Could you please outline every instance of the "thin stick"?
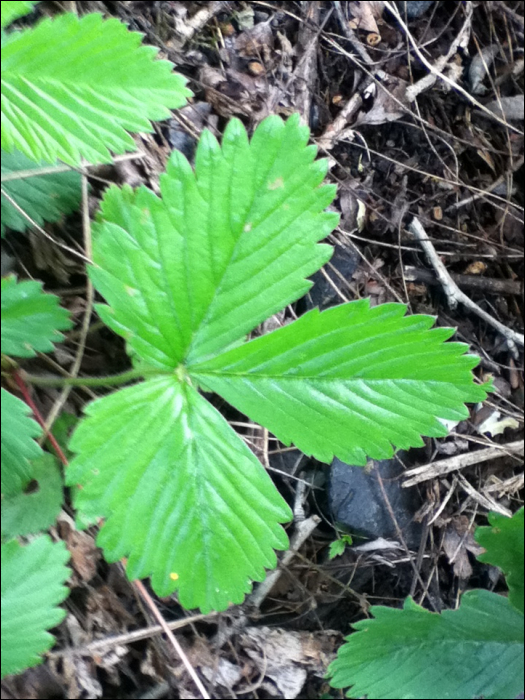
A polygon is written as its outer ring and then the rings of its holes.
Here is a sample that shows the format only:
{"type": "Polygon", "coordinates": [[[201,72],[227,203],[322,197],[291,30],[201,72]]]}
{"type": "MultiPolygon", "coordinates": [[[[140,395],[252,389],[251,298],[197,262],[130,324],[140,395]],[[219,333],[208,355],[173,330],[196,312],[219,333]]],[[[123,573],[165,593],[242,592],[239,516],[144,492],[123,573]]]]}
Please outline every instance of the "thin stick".
{"type": "Polygon", "coordinates": [[[172,645],[199,691],[204,699],[209,700],[211,699],[192,665],[186,655],[180,644],[167,624],[155,603],[140,580],[135,580],[133,583],[140,595],[147,604],[150,610],[159,623],[172,645]]]}
{"type": "Polygon", "coordinates": [[[507,7],[506,2],[502,1],[503,0],[498,0],[495,4],[506,14],[514,21],[519,25],[523,31],[525,20],[523,16],[519,15],[513,10],[509,7],[507,7]]]}
{"type": "Polygon", "coordinates": [[[75,171],[81,174],[89,174],[89,168],[101,167],[99,165],[113,165],[121,162],[143,158],[145,153],[138,151],[113,158],[111,163],[105,164],[98,163],[96,164],[87,164],[80,168],[67,165],[61,165],[32,168],[4,174],[1,177],[1,183],[17,180],[40,176],[57,174],[71,171],[75,171]]]}
{"type": "MultiPolygon", "coordinates": [[[[483,112],[509,129],[522,135],[521,131],[504,120],[498,117],[495,113],[488,109],[483,105],[458,83],[450,78],[442,72],[445,67],[449,57],[450,52],[444,57],[438,59],[435,65],[432,65],[423,54],[418,45],[404,21],[397,7],[391,2],[385,1],[385,6],[400,24],[419,59],[426,67],[430,71],[431,75],[425,77],[410,87],[407,91],[407,97],[408,101],[412,101],[424,89],[428,89],[431,85],[430,79],[433,78],[434,83],[437,78],[442,80],[456,91],[462,94],[470,103],[474,105],[483,112]]],[[[465,22],[458,36],[462,38],[466,38],[466,29],[470,30],[471,19],[473,10],[472,3],[465,3],[466,17],[465,22]]],[[[454,44],[454,54],[461,44],[456,37],[454,44]]]]}
{"type": "Polygon", "coordinates": [[[345,36],[361,59],[369,66],[374,66],[374,62],[368,54],[362,43],[359,40],[349,25],[341,6],[341,2],[334,0],[333,4],[341,27],[345,36]]]}
{"type": "Polygon", "coordinates": [[[314,515],[307,519],[297,523],[294,534],[290,542],[290,547],[284,555],[280,563],[278,568],[268,573],[267,577],[247,599],[248,606],[258,609],[273,587],[282,575],[282,567],[286,567],[291,561],[302,545],[317,527],[321,520],[318,516],[314,515]]]}
{"type": "MultiPolygon", "coordinates": [[[[407,555],[415,577],[415,580],[419,582],[424,591],[425,589],[425,585],[421,577],[421,574],[413,557],[411,554],[408,546],[398,522],[391,504],[385,489],[383,481],[379,473],[377,473],[377,479],[382,495],[383,500],[387,508],[391,520],[396,531],[396,535],[403,547],[407,555]]],[[[428,600],[431,607],[437,612],[437,610],[431,598],[429,596],[428,600]]]]}
{"type": "Polygon", "coordinates": [[[442,262],[439,258],[429,237],[419,220],[415,216],[407,228],[420,243],[429,261],[433,267],[448,299],[451,309],[457,308],[458,301],[475,313],[488,323],[499,331],[508,341],[511,352],[515,343],[524,346],[525,341],[524,336],[508,328],[500,322],[491,316],[474,302],[463,292],[459,288],[453,280],[442,262]]]}
{"type": "MultiPolygon", "coordinates": [[[[87,277],[86,294],[86,304],[76,356],[70,372],[71,377],[77,377],[82,363],[92,313],[94,298],[94,290],[93,285],[89,277],[87,277]]],[[[87,176],[83,173],[81,182],[82,194],[82,215],[84,246],[87,259],[92,261],[92,249],[91,226],[89,214],[88,191],[88,183],[87,176]]],[[[67,400],[72,388],[71,386],[65,386],[50,412],[47,418],[44,433],[44,439],[51,429],[51,428],[67,400]]]]}
{"type": "Polygon", "coordinates": [[[472,499],[488,511],[495,511],[510,518],[513,512],[503,506],[502,506],[489,496],[479,493],[467,480],[462,474],[458,474],[458,483],[472,499]]]}
{"type": "MultiPolygon", "coordinates": [[[[319,36],[332,13],[333,9],[326,13],[322,26],[318,27],[319,23],[321,2],[301,2],[301,10],[305,17],[299,28],[296,50],[300,57],[292,74],[284,86],[284,91],[288,91],[291,85],[295,82],[295,109],[301,114],[305,124],[309,124],[313,90],[317,77],[317,49],[319,36]]],[[[279,94],[275,95],[275,101],[279,100],[279,94]]]]}
{"type": "MultiPolygon", "coordinates": [[[[61,657],[65,656],[98,654],[102,651],[122,645],[129,644],[156,636],[164,633],[164,627],[160,625],[154,625],[142,629],[136,630],[118,635],[112,635],[83,646],[65,648],[61,650],[48,652],[48,656],[53,657],[61,657]]],[[[180,629],[190,624],[204,620],[214,619],[219,613],[210,613],[208,614],[199,614],[178,620],[165,623],[170,630],[180,629]]]]}
{"type": "MultiPolygon", "coordinates": [[[[18,372],[15,372],[13,377],[23,396],[25,401],[31,409],[37,421],[44,431],[46,430],[45,422],[36,405],[33,401],[23,381],[18,372]]],[[[67,466],[68,461],[52,433],[48,433],[47,436],[58,457],[64,466],[67,466]]]]}
{"type": "MultiPolygon", "coordinates": [[[[523,295],[523,281],[515,280],[493,278],[476,275],[451,274],[450,276],[457,285],[469,289],[480,290],[492,294],[523,295]]],[[[422,269],[411,266],[406,266],[403,268],[405,277],[408,281],[420,281],[431,285],[440,283],[433,272],[427,269],[422,269]]]]}
{"type": "Polygon", "coordinates": [[[54,244],[79,258],[86,263],[91,263],[91,260],[74,249],[56,240],[49,234],[21,208],[18,204],[8,193],[4,188],[1,188],[1,194],[15,209],[19,213],[40,233],[54,244]]]}
{"type": "MultiPolygon", "coordinates": [[[[481,198],[483,198],[490,194],[506,180],[509,174],[508,172],[505,172],[489,186],[486,190],[476,193],[469,197],[449,206],[445,210],[446,213],[450,213],[474,202],[481,198]]],[[[513,163],[511,170],[512,174],[516,172],[524,165],[524,158],[522,155],[518,160],[513,163]]],[[[514,203],[509,201],[508,204],[514,207],[519,207],[514,203]]]]}
{"type": "Polygon", "coordinates": [[[402,488],[408,488],[417,484],[475,464],[509,455],[523,455],[524,451],[524,444],[521,440],[510,443],[499,445],[485,449],[465,453],[417,467],[406,471],[403,478],[408,477],[402,484],[402,488]]]}

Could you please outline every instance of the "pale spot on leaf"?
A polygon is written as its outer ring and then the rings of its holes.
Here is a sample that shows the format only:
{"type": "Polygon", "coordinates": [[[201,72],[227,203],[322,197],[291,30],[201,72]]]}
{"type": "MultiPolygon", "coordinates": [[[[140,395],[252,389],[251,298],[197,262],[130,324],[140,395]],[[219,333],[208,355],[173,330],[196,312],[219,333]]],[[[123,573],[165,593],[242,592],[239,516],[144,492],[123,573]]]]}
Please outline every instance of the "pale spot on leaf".
{"type": "Polygon", "coordinates": [[[171,574],[170,572],[170,579],[174,581],[177,581],[179,579],[179,575],[176,573],[172,572],[171,574]]]}
{"type": "Polygon", "coordinates": [[[252,224],[251,222],[247,222],[244,227],[243,232],[247,233],[251,231],[252,229],[252,224]]]}
{"type": "Polygon", "coordinates": [[[282,177],[278,177],[273,183],[268,183],[268,188],[269,190],[273,190],[284,187],[284,182],[282,177]]]}

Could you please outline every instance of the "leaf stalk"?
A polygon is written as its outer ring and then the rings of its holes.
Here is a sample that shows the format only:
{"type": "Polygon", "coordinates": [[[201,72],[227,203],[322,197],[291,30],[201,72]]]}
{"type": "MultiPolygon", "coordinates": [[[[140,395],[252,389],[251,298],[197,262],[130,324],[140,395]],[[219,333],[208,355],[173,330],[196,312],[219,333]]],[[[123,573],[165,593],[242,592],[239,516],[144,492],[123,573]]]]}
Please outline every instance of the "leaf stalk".
{"type": "Polygon", "coordinates": [[[172,373],[167,371],[163,371],[158,369],[147,369],[142,368],[128,371],[120,374],[98,377],[45,377],[33,375],[23,372],[22,374],[24,381],[36,386],[49,387],[63,387],[67,386],[92,387],[119,386],[128,383],[137,379],[147,378],[151,376],[167,375],[172,373]]]}

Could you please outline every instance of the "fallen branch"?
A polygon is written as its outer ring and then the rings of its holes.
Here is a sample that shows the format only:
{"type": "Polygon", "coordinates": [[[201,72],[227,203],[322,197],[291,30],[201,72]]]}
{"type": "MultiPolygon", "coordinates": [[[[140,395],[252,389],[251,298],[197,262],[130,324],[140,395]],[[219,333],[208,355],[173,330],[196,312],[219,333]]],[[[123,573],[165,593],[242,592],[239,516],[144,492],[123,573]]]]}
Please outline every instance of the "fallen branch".
{"type": "MultiPolygon", "coordinates": [[[[517,295],[522,296],[524,289],[523,280],[513,280],[492,278],[476,275],[450,274],[452,280],[461,288],[471,289],[483,291],[489,294],[517,295]]],[[[440,284],[440,282],[435,274],[431,270],[418,268],[411,266],[404,267],[404,276],[407,281],[417,281],[432,285],[440,284]]]]}
{"type": "MultiPolygon", "coordinates": [[[[163,634],[165,633],[165,627],[159,624],[132,631],[117,635],[112,635],[95,641],[83,646],[67,647],[59,651],[51,650],[46,654],[52,658],[58,658],[66,656],[84,656],[104,653],[110,649],[114,649],[119,646],[129,644],[163,634]]],[[[207,614],[198,614],[166,623],[167,628],[172,631],[186,627],[200,621],[211,621],[215,620],[219,613],[212,612],[207,614]]]]}
{"type": "Polygon", "coordinates": [[[333,3],[338,20],[341,27],[346,38],[350,43],[363,62],[369,66],[374,66],[374,62],[367,52],[365,48],[349,25],[341,6],[341,2],[336,0],[333,3]]]}
{"type": "Polygon", "coordinates": [[[434,247],[420,221],[415,216],[407,228],[421,245],[430,263],[434,269],[446,295],[451,309],[455,309],[458,303],[462,303],[466,307],[475,313],[502,334],[508,340],[510,351],[515,351],[515,343],[523,347],[525,342],[524,336],[508,328],[481,308],[474,302],[463,292],[459,288],[452,278],[437,254],[434,247]]]}
{"type": "Polygon", "coordinates": [[[300,25],[296,51],[302,53],[292,77],[296,81],[295,92],[295,109],[301,114],[305,124],[309,124],[312,100],[312,96],[317,78],[317,53],[318,31],[313,28],[319,25],[321,2],[313,2],[303,3],[303,12],[306,20],[300,25]]]}
{"type": "Polygon", "coordinates": [[[488,511],[495,511],[507,517],[512,517],[512,511],[511,511],[500,504],[490,497],[479,493],[468,481],[463,475],[459,474],[458,477],[457,482],[474,501],[488,511]]]}
{"type": "Polygon", "coordinates": [[[472,452],[467,452],[445,459],[423,465],[406,471],[404,475],[403,488],[408,488],[422,482],[435,478],[443,476],[453,471],[459,470],[469,466],[493,459],[509,455],[524,455],[524,444],[522,440],[496,446],[472,452]]]}

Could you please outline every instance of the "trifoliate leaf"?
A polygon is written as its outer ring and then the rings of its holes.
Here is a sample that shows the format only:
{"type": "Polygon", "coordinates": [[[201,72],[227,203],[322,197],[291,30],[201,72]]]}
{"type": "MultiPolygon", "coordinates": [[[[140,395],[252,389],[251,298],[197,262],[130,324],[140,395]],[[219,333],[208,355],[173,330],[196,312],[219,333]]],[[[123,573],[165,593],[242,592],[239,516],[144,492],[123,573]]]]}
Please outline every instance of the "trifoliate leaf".
{"type": "Polygon", "coordinates": [[[69,165],[80,165],[82,157],[93,163],[111,161],[111,154],[135,149],[135,143],[127,131],[151,131],[151,121],[170,117],[169,108],[181,107],[191,93],[185,86],[185,78],[172,72],[173,65],[167,61],[153,60],[158,50],[150,46],[141,46],[142,35],[130,31],[117,19],[104,20],[98,12],[79,18],[70,12],[41,22],[34,28],[12,35],[2,50],[2,148],[10,152],[16,147],[31,159],[53,162],[58,158],[69,165]]]}
{"type": "Polygon", "coordinates": [[[307,292],[312,283],[306,279],[327,261],[333,249],[316,243],[330,233],[339,219],[334,213],[321,213],[335,196],[334,186],[320,186],[327,168],[326,161],[314,161],[316,149],[307,145],[309,132],[294,115],[285,124],[279,117],[269,117],[258,126],[250,143],[241,122],[232,119],[225,132],[221,148],[209,131],[204,133],[197,149],[195,173],[180,152],[174,151],[161,182],[162,200],[145,187],[134,193],[129,189],[109,188],[102,204],[102,222],[94,232],[94,267],[89,271],[96,287],[110,306],[97,308],[104,322],[124,337],[135,352],[153,366],[173,369],[184,357],[197,358],[219,351],[240,339],[268,317],[307,292]]]}
{"type": "Polygon", "coordinates": [[[400,304],[386,304],[370,309],[368,299],[341,305],[320,313],[316,308],[285,327],[203,362],[188,365],[188,374],[206,388],[218,393],[239,410],[270,430],[287,446],[292,442],[303,452],[329,463],[335,456],[349,464],[364,465],[368,456],[378,460],[392,458],[393,447],[405,449],[423,444],[421,435],[437,437],[447,435],[447,429],[438,419],[461,420],[469,416],[463,401],[483,401],[486,397],[485,389],[474,384],[471,369],[480,362],[477,357],[465,354],[468,346],[458,343],[444,343],[454,332],[449,328],[430,329],[434,322],[433,317],[417,315],[405,317],[406,307],[400,304]]]}
{"type": "Polygon", "coordinates": [[[48,536],[41,536],[23,547],[14,539],[1,546],[2,579],[1,586],[1,606],[2,612],[1,631],[2,635],[1,646],[1,675],[15,674],[41,662],[41,655],[53,645],[54,638],[47,630],[59,624],[65,616],[65,610],[55,607],[64,600],[68,593],[67,587],[63,585],[69,576],[70,572],[66,565],[69,558],[69,554],[63,542],[53,543],[48,536]]]}
{"type": "Polygon", "coordinates": [[[37,0],[9,0],[0,2],[1,10],[1,27],[2,29],[18,18],[30,13],[37,2],[37,0]]]}
{"type": "Polygon", "coordinates": [[[36,489],[28,493],[22,493],[2,499],[1,514],[1,521],[2,537],[9,538],[32,534],[45,530],[53,524],[61,508],[63,499],[63,486],[61,474],[54,457],[48,453],[44,453],[41,458],[34,460],[31,466],[31,472],[32,480],[36,480],[36,489]]]}
{"type": "Polygon", "coordinates": [[[353,626],[357,631],[349,636],[346,643],[340,648],[337,659],[329,665],[330,684],[336,688],[351,687],[346,697],[358,698],[364,695],[370,700],[409,698],[434,699],[464,699],[478,697],[513,698],[523,689],[523,616],[502,596],[482,590],[464,593],[459,608],[438,614],[429,612],[408,599],[403,610],[377,606],[370,608],[374,618],[361,621],[353,626]]]}
{"type": "Polygon", "coordinates": [[[480,561],[489,563],[502,569],[506,577],[509,590],[509,600],[520,612],[524,613],[524,508],[522,508],[510,518],[497,513],[489,513],[488,517],[491,527],[483,527],[476,529],[475,538],[487,551],[478,557],[480,561]]]}
{"type": "Polygon", "coordinates": [[[40,436],[41,430],[36,421],[29,417],[30,409],[25,403],[2,388],[1,393],[1,490],[3,496],[14,496],[21,493],[31,479],[33,472],[29,461],[42,456],[42,450],[33,438],[40,436]]]}
{"type": "MultiPolygon", "coordinates": [[[[2,187],[7,193],[37,224],[41,225],[46,221],[53,222],[59,220],[61,216],[76,210],[79,206],[81,199],[81,175],[74,171],[53,174],[30,177],[3,182],[2,187]]],[[[38,164],[30,160],[23,154],[18,151],[7,153],[2,150],[1,159],[1,170],[2,176],[16,172],[29,170],[48,165],[42,161],[38,164]]],[[[30,225],[26,218],[16,210],[10,202],[2,194],[1,205],[1,229],[3,234],[5,226],[22,233],[30,225]]]]}
{"type": "Polygon", "coordinates": [[[163,376],[125,389],[91,403],[86,410],[88,416],[75,431],[69,447],[78,454],[66,471],[67,484],[81,484],[75,498],[75,504],[85,521],[89,522],[100,516],[107,518],[97,539],[109,562],[128,556],[127,573],[131,579],[151,576],[153,590],[164,597],[178,589],[181,604],[187,608],[199,607],[204,611],[225,609],[231,603],[240,603],[250,588],[250,581],[264,579],[265,569],[277,565],[274,550],[287,548],[287,538],[279,523],[290,519],[291,513],[260,463],[217,411],[191,387],[172,376],[163,376]]]}
{"type": "Polygon", "coordinates": [[[66,310],[60,307],[58,297],[52,294],[44,293],[40,282],[32,281],[17,282],[12,275],[1,280],[2,297],[1,302],[2,323],[1,336],[1,353],[21,357],[33,357],[37,352],[50,352],[54,349],[52,344],[63,339],[63,335],[58,331],[69,329],[72,325],[66,310]]]}

